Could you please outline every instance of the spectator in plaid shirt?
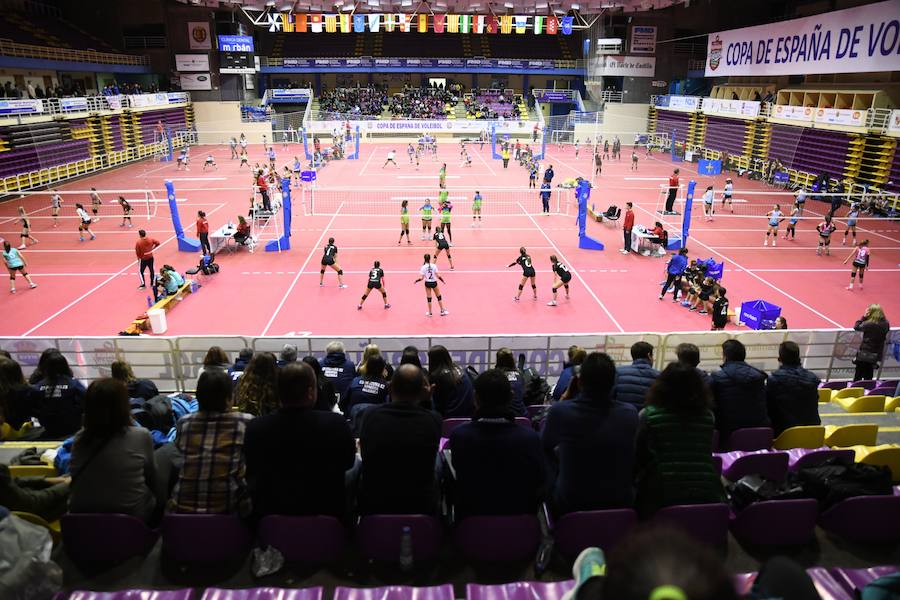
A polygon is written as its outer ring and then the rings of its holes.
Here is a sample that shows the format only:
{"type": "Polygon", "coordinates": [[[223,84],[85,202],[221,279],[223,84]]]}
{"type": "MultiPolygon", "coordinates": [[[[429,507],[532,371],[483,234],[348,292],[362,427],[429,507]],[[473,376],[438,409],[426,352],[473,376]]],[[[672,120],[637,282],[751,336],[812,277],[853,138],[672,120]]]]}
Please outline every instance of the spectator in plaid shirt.
{"type": "Polygon", "coordinates": [[[223,371],[204,371],[198,381],[196,394],[199,405],[199,412],[184,417],[178,421],[175,445],[183,457],[183,465],[169,504],[170,511],[182,513],[215,514],[238,514],[244,516],[250,514],[251,504],[245,481],[244,436],[247,423],[254,417],[245,413],[231,411],[232,385],[230,377],[223,371]]]}

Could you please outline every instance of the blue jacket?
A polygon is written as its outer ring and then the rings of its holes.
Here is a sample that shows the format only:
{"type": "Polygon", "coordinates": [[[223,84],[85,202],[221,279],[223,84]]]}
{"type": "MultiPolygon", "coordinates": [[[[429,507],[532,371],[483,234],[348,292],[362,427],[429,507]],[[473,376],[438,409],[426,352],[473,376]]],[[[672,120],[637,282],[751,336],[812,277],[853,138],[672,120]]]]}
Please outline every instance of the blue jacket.
{"type": "Polygon", "coordinates": [[[679,275],[683,273],[687,267],[688,261],[686,256],[679,254],[675,254],[671,258],[667,267],[667,273],[673,275],[679,275]]]}
{"type": "Polygon", "coordinates": [[[349,415],[351,410],[356,405],[369,404],[385,404],[388,400],[388,389],[387,384],[382,378],[372,379],[359,376],[354,378],[341,400],[340,405],[341,410],[345,415],[349,415]]]}
{"type": "Polygon", "coordinates": [[[767,410],[776,436],[786,429],[796,426],[820,425],[821,421],[818,412],[818,387],[821,380],[814,373],[799,366],[783,366],[769,374],[766,387],[767,399],[767,410]]]}
{"type": "Polygon", "coordinates": [[[467,374],[456,365],[452,369],[430,374],[430,382],[434,387],[432,398],[435,410],[444,418],[469,417],[474,414],[474,390],[473,385],[467,374]]]}
{"type": "Polygon", "coordinates": [[[55,381],[43,379],[34,386],[40,391],[37,405],[33,408],[33,413],[38,419],[45,430],[43,437],[47,439],[62,439],[74,434],[82,427],[83,401],[86,390],[83,384],[74,378],[63,377],[55,381]]]}
{"type": "Polygon", "coordinates": [[[720,431],[723,441],[733,431],[740,428],[761,427],[770,427],[765,386],[767,377],[766,373],[742,361],[731,361],[722,365],[720,370],[713,372],[710,376],[715,408],[716,428],[720,431]]]}
{"type": "Polygon", "coordinates": [[[521,416],[523,417],[527,415],[527,410],[524,403],[524,395],[525,389],[524,379],[521,373],[517,370],[513,371],[505,371],[511,387],[512,395],[511,409],[515,416],[521,416]]]}
{"type": "Polygon", "coordinates": [[[563,369],[552,392],[552,398],[555,402],[560,399],[562,395],[568,387],[573,375],[574,369],[571,365],[563,369]]]}
{"type": "Polygon", "coordinates": [[[327,354],[322,362],[323,376],[333,383],[336,394],[342,397],[349,387],[356,375],[356,368],[353,362],[349,360],[343,352],[336,352],[327,354]]]}
{"type": "Polygon", "coordinates": [[[630,365],[623,365],[616,368],[616,382],[612,391],[612,397],[617,400],[631,404],[640,410],[644,405],[647,392],[659,375],[659,371],[652,367],[650,361],[646,359],[637,359],[630,365]]]}

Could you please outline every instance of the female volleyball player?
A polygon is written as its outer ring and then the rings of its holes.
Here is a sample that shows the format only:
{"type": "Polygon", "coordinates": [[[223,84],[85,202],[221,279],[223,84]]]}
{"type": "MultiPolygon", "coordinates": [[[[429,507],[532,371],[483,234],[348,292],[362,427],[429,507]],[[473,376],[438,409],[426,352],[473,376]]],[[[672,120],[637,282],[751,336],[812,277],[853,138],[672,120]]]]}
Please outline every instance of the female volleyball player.
{"type": "Polygon", "coordinates": [[[703,194],[704,212],[707,221],[713,221],[714,206],[713,205],[714,201],[714,197],[713,186],[708,186],[703,194]]]}
{"type": "Polygon", "coordinates": [[[301,178],[302,165],[298,157],[295,155],[294,159],[291,171],[292,171],[292,179],[294,183],[294,188],[299,187],[301,178]]]}
{"type": "Polygon", "coordinates": [[[450,243],[452,245],[451,214],[452,208],[453,208],[452,204],[447,197],[446,191],[442,192],[443,197],[441,201],[439,209],[441,220],[441,226],[446,233],[450,243]]]}
{"type": "Polygon", "coordinates": [[[63,201],[60,195],[56,189],[52,189],[52,195],[50,196],[51,208],[51,215],[54,220],[54,227],[58,227],[58,219],[60,211],[63,201]]]}
{"type": "Polygon", "coordinates": [[[805,205],[806,199],[806,193],[805,189],[801,187],[798,191],[796,196],[795,201],[799,208],[799,214],[802,218],[803,210],[805,205]]]}
{"type": "Polygon", "coordinates": [[[870,257],[869,240],[865,239],[855,248],[843,263],[844,265],[852,258],[853,258],[850,282],[846,290],[852,291],[857,273],[859,274],[859,289],[863,290],[863,284],[864,274],[869,262],[870,257]]]}
{"type": "Polygon", "coordinates": [[[428,254],[424,254],[424,263],[420,270],[420,277],[413,282],[416,284],[424,280],[428,310],[425,315],[431,318],[432,295],[434,294],[438,302],[441,316],[445,316],[449,313],[444,307],[440,290],[437,282],[446,283],[439,274],[437,266],[431,263],[431,256],[428,254]]]}
{"type": "Polygon", "coordinates": [[[383,298],[385,310],[391,307],[387,300],[386,288],[384,282],[384,272],[380,267],[380,261],[375,260],[373,266],[369,273],[366,292],[365,290],[358,305],[358,310],[362,310],[363,304],[373,289],[379,290],[383,298]]]}
{"type": "Polygon", "coordinates": [[[446,163],[443,163],[439,171],[439,187],[442,189],[446,188],[446,179],[447,167],[446,163]]]}
{"type": "Polygon", "coordinates": [[[785,235],[783,239],[788,239],[788,234],[792,240],[795,239],[795,235],[796,225],[798,223],[800,216],[800,212],[801,210],[799,204],[795,202],[792,209],[788,226],[787,226],[785,235]]]}
{"type": "Polygon", "coordinates": [[[853,239],[853,245],[857,246],[856,235],[856,228],[860,210],[858,202],[850,206],[850,210],[847,216],[847,222],[842,241],[842,245],[846,244],[847,237],[848,233],[852,233],[853,239]]]}
{"type": "Polygon", "coordinates": [[[430,201],[430,199],[426,198],[425,203],[419,210],[421,214],[422,224],[422,231],[421,240],[427,240],[431,237],[433,212],[434,208],[430,201]]]}
{"type": "Polygon", "coordinates": [[[783,214],[780,209],[780,205],[775,204],[772,210],[766,213],[766,217],[768,218],[768,224],[765,242],[763,246],[767,246],[769,241],[769,237],[772,236],[772,246],[775,247],[778,234],[778,227],[783,218],[783,214]]]}
{"type": "Polygon", "coordinates": [[[733,191],[734,187],[732,178],[727,178],[723,189],[722,206],[724,212],[725,204],[729,205],[731,212],[734,213],[733,204],[733,191]]]}
{"type": "Polygon", "coordinates": [[[398,245],[401,244],[404,235],[406,235],[407,243],[411,244],[409,236],[409,221],[410,221],[408,205],[408,200],[403,200],[401,204],[400,217],[401,230],[400,237],[398,241],[398,245]]]}
{"type": "Polygon", "coordinates": [[[552,291],[553,299],[548,304],[548,306],[557,306],[557,291],[559,287],[564,287],[566,294],[566,299],[569,300],[569,283],[572,277],[571,273],[566,265],[560,262],[555,255],[551,255],[550,259],[552,266],[552,270],[555,275],[552,291]]]}
{"type": "Polygon", "coordinates": [[[189,147],[185,146],[181,150],[177,159],[177,165],[176,170],[182,170],[182,166],[185,171],[189,171],[189,147]]]}
{"type": "Polygon", "coordinates": [[[338,249],[334,243],[334,238],[330,237],[323,251],[323,256],[321,260],[320,279],[320,287],[324,287],[324,276],[327,266],[338,274],[339,288],[345,288],[348,286],[342,281],[343,272],[338,263],[336,257],[338,253],[338,249]]]}
{"type": "Polygon", "coordinates": [[[82,204],[76,202],[76,213],[80,220],[79,231],[80,241],[84,241],[83,233],[86,231],[90,235],[90,239],[93,240],[97,237],[90,231],[92,220],[82,204]]]}
{"type": "Polygon", "coordinates": [[[32,244],[35,244],[39,241],[30,234],[30,221],[27,216],[24,207],[18,207],[18,212],[19,218],[22,228],[20,235],[20,244],[19,249],[26,249],[26,241],[30,239],[32,244]]]}
{"type": "Polygon", "coordinates": [[[243,167],[245,165],[249,168],[251,168],[249,164],[249,158],[245,148],[241,150],[239,168],[243,167]]]}
{"type": "Polygon", "coordinates": [[[415,154],[416,156],[416,150],[412,143],[408,143],[407,151],[409,162],[412,166],[414,159],[415,154]]]}
{"type": "Polygon", "coordinates": [[[101,199],[95,188],[92,187],[90,196],[92,208],[92,213],[95,221],[99,221],[99,217],[98,215],[99,209],[102,203],[101,199]]]}
{"type": "Polygon", "coordinates": [[[482,197],[479,191],[476,190],[473,200],[472,210],[473,214],[473,218],[472,227],[476,227],[476,220],[480,223],[482,219],[481,213],[482,209],[482,197]]]}
{"type": "Polygon", "coordinates": [[[518,292],[514,299],[517,303],[519,301],[526,281],[530,279],[533,292],[533,299],[537,301],[537,288],[535,278],[536,274],[533,265],[531,257],[528,255],[525,247],[520,247],[520,256],[512,263],[507,267],[509,268],[519,264],[523,271],[522,278],[518,287],[518,292]]]}
{"type": "Polygon", "coordinates": [[[132,227],[132,220],[131,216],[133,209],[129,202],[122,196],[119,195],[118,202],[123,212],[122,222],[119,227],[124,227],[127,225],[128,229],[132,227]]]}
{"type": "Polygon", "coordinates": [[[15,282],[16,274],[20,272],[32,289],[37,287],[30,277],[26,270],[27,264],[25,257],[20,253],[18,249],[12,247],[8,241],[4,241],[2,255],[10,276],[10,293],[16,293],[15,282]]]}
{"type": "Polygon", "coordinates": [[[451,255],[449,250],[450,246],[443,231],[443,225],[438,225],[435,230],[435,233],[433,238],[436,244],[436,250],[434,256],[434,261],[436,262],[441,252],[446,251],[448,260],[452,271],[454,268],[451,255]]]}
{"type": "Polygon", "coordinates": [[[816,254],[821,256],[823,247],[826,255],[830,255],[830,242],[832,233],[836,230],[836,226],[832,222],[832,218],[826,214],[824,221],[819,224],[816,228],[819,234],[819,239],[816,254]]]}

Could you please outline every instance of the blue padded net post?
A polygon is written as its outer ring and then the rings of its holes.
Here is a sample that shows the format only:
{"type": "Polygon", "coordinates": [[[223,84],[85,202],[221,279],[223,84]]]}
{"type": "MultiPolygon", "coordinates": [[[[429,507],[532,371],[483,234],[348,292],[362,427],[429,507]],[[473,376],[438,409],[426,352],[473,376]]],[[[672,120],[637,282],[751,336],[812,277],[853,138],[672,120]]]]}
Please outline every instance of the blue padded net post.
{"type": "Polygon", "coordinates": [[[302,140],[305,156],[307,161],[311,161],[313,158],[313,156],[309,149],[307,134],[306,130],[304,128],[301,132],[302,140]]]}
{"type": "Polygon", "coordinates": [[[265,247],[266,252],[283,251],[290,250],[291,224],[291,187],[289,178],[281,178],[282,204],[282,210],[284,227],[283,234],[279,239],[268,242],[265,247]]]}
{"type": "Polygon", "coordinates": [[[577,221],[579,233],[579,248],[589,250],[605,250],[604,244],[586,234],[587,212],[588,201],[591,194],[591,187],[589,182],[585,180],[580,180],[575,188],[578,202],[578,214],[577,221]]]}
{"type": "Polygon", "coordinates": [[[186,252],[197,252],[201,251],[200,240],[186,237],[180,218],[173,182],[166,179],[165,184],[171,217],[174,230],[178,244],[179,251],[186,252]]]}

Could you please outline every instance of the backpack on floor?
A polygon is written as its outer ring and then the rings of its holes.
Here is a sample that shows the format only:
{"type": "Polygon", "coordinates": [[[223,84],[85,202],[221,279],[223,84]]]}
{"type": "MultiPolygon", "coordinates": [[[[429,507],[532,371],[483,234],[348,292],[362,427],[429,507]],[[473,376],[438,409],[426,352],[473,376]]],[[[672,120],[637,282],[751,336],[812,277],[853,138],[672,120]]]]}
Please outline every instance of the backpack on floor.
{"type": "Polygon", "coordinates": [[[851,462],[853,460],[840,457],[835,457],[825,461],[819,466],[800,469],[794,477],[803,487],[805,496],[819,501],[820,510],[824,510],[845,499],[858,496],[881,495],[889,495],[893,493],[890,467],[851,462]]]}
{"type": "Polygon", "coordinates": [[[170,399],[166,396],[162,395],[158,395],[148,400],[144,401],[140,399],[132,399],[132,416],[139,425],[149,430],[167,433],[175,426],[175,416],[170,399]]]}

